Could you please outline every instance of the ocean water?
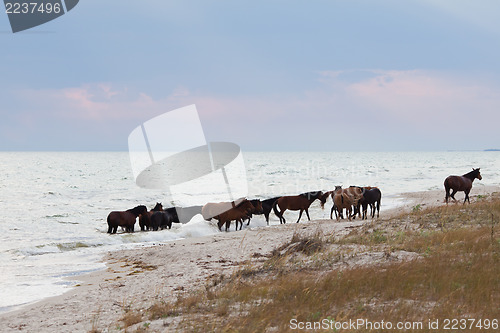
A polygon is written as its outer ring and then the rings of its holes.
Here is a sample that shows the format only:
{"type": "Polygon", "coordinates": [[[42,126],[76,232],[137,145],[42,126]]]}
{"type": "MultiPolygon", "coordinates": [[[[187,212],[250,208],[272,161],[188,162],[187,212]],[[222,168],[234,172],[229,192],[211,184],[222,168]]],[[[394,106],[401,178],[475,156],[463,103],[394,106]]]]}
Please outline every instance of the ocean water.
{"type": "MultiPolygon", "coordinates": [[[[101,258],[108,251],[152,245],[184,238],[215,234],[219,232],[214,223],[204,221],[199,214],[186,224],[174,224],[171,230],[152,232],[119,233],[115,235],[107,234],[106,217],[111,210],[125,210],[143,203],[151,209],[156,202],[162,202],[165,207],[171,205],[168,191],[140,189],[134,181],[127,152],[0,152],[0,159],[0,229],[0,313],[16,309],[20,306],[63,293],[77,283],[77,276],[104,268],[101,258]]],[[[400,203],[396,197],[398,193],[442,189],[444,178],[451,174],[463,174],[475,167],[481,167],[482,181],[475,181],[474,186],[500,185],[500,152],[384,152],[380,153],[292,152],[243,152],[248,182],[248,198],[268,198],[280,195],[292,195],[315,190],[331,190],[337,185],[379,186],[383,193],[382,210],[395,207],[400,203]]],[[[331,202],[326,203],[326,210],[321,210],[317,201],[310,209],[311,219],[328,218],[331,202]]],[[[265,227],[266,223],[262,215],[252,218],[251,227],[265,227]]],[[[297,212],[286,212],[287,221],[296,221],[297,212]]],[[[279,224],[278,219],[272,215],[270,224],[279,224]]],[[[205,190],[210,195],[210,187],[205,190]]]]}

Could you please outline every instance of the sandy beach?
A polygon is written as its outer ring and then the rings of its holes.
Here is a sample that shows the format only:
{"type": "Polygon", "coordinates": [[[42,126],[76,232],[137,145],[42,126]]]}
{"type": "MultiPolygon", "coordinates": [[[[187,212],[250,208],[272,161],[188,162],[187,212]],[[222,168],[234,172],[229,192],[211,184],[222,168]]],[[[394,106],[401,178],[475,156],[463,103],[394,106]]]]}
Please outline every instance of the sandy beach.
{"type": "MultiPolygon", "coordinates": [[[[112,332],[123,331],[120,320],[126,309],[146,309],[158,300],[173,301],[180,295],[194,291],[204,286],[208,278],[223,274],[227,276],[242,265],[250,264],[291,239],[294,233],[306,234],[320,232],[324,234],[342,235],[366,223],[378,223],[369,219],[364,221],[357,219],[352,221],[316,220],[309,222],[304,217],[301,223],[290,223],[268,227],[252,228],[237,232],[222,232],[213,236],[186,239],[165,244],[105,254],[104,259],[108,269],[77,278],[80,282],[65,294],[39,302],[0,316],[0,332],[90,332],[95,327],[100,332],[112,332]]],[[[401,194],[398,198],[402,204],[401,208],[381,211],[380,219],[388,219],[403,212],[408,212],[417,206],[424,208],[444,204],[444,191],[427,191],[401,194]]],[[[148,331],[155,332],[173,331],[173,319],[148,321],[148,331]]],[[[500,191],[500,186],[479,186],[472,189],[471,202],[479,197],[500,191]]],[[[463,193],[458,193],[459,205],[463,200],[463,193]]],[[[331,208],[331,202],[327,202],[326,209],[331,208]]]]}

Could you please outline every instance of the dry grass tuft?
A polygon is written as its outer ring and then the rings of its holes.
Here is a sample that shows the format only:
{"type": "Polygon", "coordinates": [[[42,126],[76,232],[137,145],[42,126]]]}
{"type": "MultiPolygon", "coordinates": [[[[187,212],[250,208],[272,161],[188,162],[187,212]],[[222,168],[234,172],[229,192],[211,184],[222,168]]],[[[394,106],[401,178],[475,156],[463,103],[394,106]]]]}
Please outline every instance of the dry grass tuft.
{"type": "Polygon", "coordinates": [[[271,252],[271,257],[280,257],[290,255],[294,253],[302,253],[306,255],[311,255],[320,251],[324,248],[327,241],[320,232],[318,232],[312,235],[301,235],[297,233],[294,233],[291,240],[271,252]]]}
{"type": "Polygon", "coordinates": [[[125,313],[120,320],[124,324],[125,328],[136,324],[142,322],[143,318],[142,314],[138,311],[129,311],[125,313]]]}

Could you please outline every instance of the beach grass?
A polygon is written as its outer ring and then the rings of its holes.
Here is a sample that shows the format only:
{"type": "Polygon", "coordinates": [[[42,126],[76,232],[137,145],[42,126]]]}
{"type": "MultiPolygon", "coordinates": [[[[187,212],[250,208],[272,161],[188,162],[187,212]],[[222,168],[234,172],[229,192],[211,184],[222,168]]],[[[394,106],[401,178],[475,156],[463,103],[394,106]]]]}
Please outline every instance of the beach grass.
{"type": "MultiPolygon", "coordinates": [[[[494,196],[481,198],[469,205],[455,204],[432,208],[420,207],[390,219],[380,219],[352,229],[347,235],[341,236],[316,233],[309,235],[294,234],[292,239],[265,256],[244,265],[231,275],[214,277],[206,283],[205,288],[186,294],[173,303],[158,301],[147,310],[149,320],[175,318],[178,330],[197,332],[215,331],[220,332],[294,332],[294,323],[319,323],[323,325],[362,319],[372,322],[403,322],[417,324],[404,332],[430,332],[429,322],[439,320],[441,330],[446,320],[457,319],[476,320],[468,332],[483,332],[485,320],[499,319],[500,305],[500,198],[494,196]],[[480,319],[482,328],[476,325],[480,319]]],[[[367,331],[365,326],[351,331],[367,331]]]]}

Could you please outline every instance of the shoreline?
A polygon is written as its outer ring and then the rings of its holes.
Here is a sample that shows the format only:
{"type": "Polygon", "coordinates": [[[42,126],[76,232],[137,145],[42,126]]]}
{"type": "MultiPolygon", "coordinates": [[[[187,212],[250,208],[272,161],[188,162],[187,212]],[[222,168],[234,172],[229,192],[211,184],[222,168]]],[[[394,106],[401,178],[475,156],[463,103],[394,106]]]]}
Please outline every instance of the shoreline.
{"type": "MultiPolygon", "coordinates": [[[[214,235],[181,239],[164,244],[140,247],[121,251],[116,251],[103,254],[102,260],[106,265],[105,269],[68,279],[81,281],[62,295],[52,297],[0,314],[2,325],[0,332],[15,330],[45,332],[57,332],[91,331],[94,325],[108,328],[108,331],[117,331],[116,327],[126,307],[147,308],[156,298],[172,302],[179,296],[204,286],[208,278],[223,274],[228,275],[243,265],[250,264],[282,244],[290,240],[294,233],[320,233],[341,235],[366,223],[376,223],[377,219],[373,220],[333,221],[328,218],[266,227],[251,227],[239,232],[222,232],[214,235]]],[[[381,212],[380,220],[390,219],[402,212],[410,212],[415,207],[425,208],[444,204],[444,190],[429,191],[402,193],[397,196],[403,202],[402,206],[381,212]]],[[[482,186],[473,188],[471,200],[500,191],[500,186],[482,186]]],[[[463,200],[463,192],[456,195],[460,205],[463,200]]]]}

